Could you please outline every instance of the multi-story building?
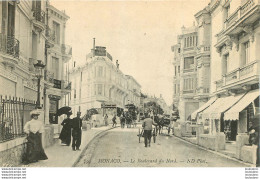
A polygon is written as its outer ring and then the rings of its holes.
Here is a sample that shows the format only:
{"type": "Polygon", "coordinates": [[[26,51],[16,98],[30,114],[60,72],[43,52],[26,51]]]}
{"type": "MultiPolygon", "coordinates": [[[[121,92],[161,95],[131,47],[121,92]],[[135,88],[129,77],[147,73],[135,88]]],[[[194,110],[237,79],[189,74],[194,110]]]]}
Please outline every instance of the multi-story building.
{"type": "Polygon", "coordinates": [[[259,118],[255,116],[259,115],[259,78],[260,66],[259,61],[260,55],[258,52],[260,48],[260,16],[259,12],[260,8],[260,0],[243,0],[239,1],[217,0],[211,0],[209,7],[211,18],[212,27],[211,32],[211,49],[214,48],[211,52],[210,88],[211,98],[208,102],[195,112],[197,116],[203,124],[204,128],[204,138],[207,138],[207,144],[214,141],[216,145],[211,149],[220,150],[224,150],[227,145],[224,141],[232,141],[234,149],[234,157],[251,163],[255,163],[256,148],[245,146],[249,141],[249,128],[252,122],[253,127],[259,127],[259,118]]]}
{"type": "Polygon", "coordinates": [[[191,113],[199,107],[199,103],[194,97],[196,96],[197,80],[197,59],[195,58],[197,54],[198,38],[198,27],[194,25],[188,28],[182,26],[182,34],[178,36],[178,44],[177,44],[171,48],[174,53],[174,57],[173,61],[174,69],[174,78],[173,80],[174,94],[173,98],[175,106],[178,106],[181,121],[185,121],[191,113]]]}
{"type": "Polygon", "coordinates": [[[128,103],[133,104],[137,107],[140,107],[141,103],[140,105],[141,93],[141,86],[132,76],[128,75],[126,75],[127,82],[128,96],[128,103]]]}
{"type": "MultiPolygon", "coordinates": [[[[71,54],[66,48],[62,48],[64,43],[64,26],[68,17],[62,12],[49,5],[49,1],[36,0],[38,1],[0,1],[0,60],[0,120],[0,144],[1,152],[5,152],[6,159],[4,159],[0,162],[6,163],[8,159],[13,158],[13,161],[20,163],[21,159],[21,155],[25,151],[21,151],[21,146],[23,143],[24,139],[20,138],[23,134],[23,127],[30,118],[30,111],[36,108],[42,108],[43,113],[38,118],[47,124],[50,118],[49,112],[63,105],[62,102],[63,95],[70,91],[64,89],[63,67],[65,62],[69,60],[71,54]],[[54,22],[60,23],[60,29],[55,31],[54,33],[50,33],[50,29],[55,29],[54,22]],[[60,102],[60,106],[56,105],[52,105],[51,97],[55,97],[56,103],[60,102]],[[48,72],[52,70],[56,72],[51,81],[48,72]],[[56,57],[57,61],[51,61],[52,57],[56,57]],[[40,67],[45,69],[38,70],[36,64],[40,67]],[[60,41],[56,41],[56,37],[60,38],[60,41]],[[16,153],[14,158],[13,150],[16,153]],[[6,152],[9,148],[10,152],[6,152]],[[60,34],[57,34],[59,30],[60,34]]],[[[45,132],[43,135],[43,147],[53,144],[53,126],[45,125],[45,132]]]]}
{"type": "Polygon", "coordinates": [[[71,58],[72,52],[72,48],[65,43],[65,37],[66,23],[69,18],[64,12],[57,9],[48,3],[47,2],[46,13],[46,28],[45,35],[46,39],[45,64],[46,64],[45,69],[45,74],[44,78],[45,82],[44,95],[45,118],[47,123],[58,124],[58,116],[55,115],[58,108],[62,107],[67,104],[68,98],[70,91],[70,85],[68,75],[68,66],[69,68],[68,62],[71,58]]]}
{"type": "MultiPolygon", "coordinates": [[[[141,86],[139,84],[132,76],[126,75],[119,69],[119,64],[117,60],[114,65],[112,56],[107,52],[106,47],[95,46],[95,41],[91,53],[87,55],[85,65],[80,67],[74,67],[70,73],[70,78],[72,82],[72,91],[70,100],[70,104],[73,108],[73,113],[80,111],[85,114],[88,109],[95,108],[100,109],[100,113],[104,113],[106,111],[101,111],[101,107],[107,105],[115,109],[117,108],[124,109],[126,104],[133,103],[140,106],[140,90],[141,86]]],[[[111,115],[116,111],[112,109],[111,115]]],[[[107,108],[106,112],[110,111],[107,108]]]]}
{"type": "Polygon", "coordinates": [[[258,12],[260,3],[258,0],[242,1],[223,1],[212,1],[210,7],[212,19],[212,26],[215,26],[212,30],[212,45],[217,49],[212,52],[211,64],[215,67],[211,72],[211,93],[219,97],[211,108],[207,109],[202,116],[205,120],[209,120],[209,124],[213,123],[210,132],[214,133],[219,131],[230,130],[231,134],[228,140],[236,140],[236,133],[242,133],[247,132],[248,127],[248,123],[252,118],[259,104],[256,99],[259,97],[259,55],[257,50],[260,49],[260,35],[259,37],[260,27],[259,20],[260,16],[258,12]],[[223,118],[219,115],[213,115],[216,113],[220,114],[223,113],[223,118]]]}
{"type": "Polygon", "coordinates": [[[206,102],[207,102],[209,97],[210,75],[210,46],[211,38],[210,34],[211,30],[211,19],[209,9],[209,7],[207,7],[195,14],[195,16],[198,25],[194,25],[188,28],[182,27],[182,34],[178,36],[178,43],[171,48],[174,53],[174,57],[172,62],[174,66],[173,85],[174,90],[173,98],[173,102],[174,106],[178,107],[181,121],[185,121],[192,113],[192,112],[200,107],[206,102]]]}

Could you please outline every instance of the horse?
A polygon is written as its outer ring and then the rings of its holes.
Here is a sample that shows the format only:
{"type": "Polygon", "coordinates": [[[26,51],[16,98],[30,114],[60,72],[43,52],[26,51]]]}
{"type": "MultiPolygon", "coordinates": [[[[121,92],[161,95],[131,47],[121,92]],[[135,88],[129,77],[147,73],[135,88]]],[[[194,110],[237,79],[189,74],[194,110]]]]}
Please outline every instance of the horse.
{"type": "Polygon", "coordinates": [[[156,130],[156,134],[159,130],[159,134],[161,134],[163,130],[163,127],[166,127],[168,130],[168,134],[170,133],[170,129],[169,124],[170,126],[170,120],[163,117],[155,116],[154,115],[154,120],[156,124],[157,122],[156,130]]]}

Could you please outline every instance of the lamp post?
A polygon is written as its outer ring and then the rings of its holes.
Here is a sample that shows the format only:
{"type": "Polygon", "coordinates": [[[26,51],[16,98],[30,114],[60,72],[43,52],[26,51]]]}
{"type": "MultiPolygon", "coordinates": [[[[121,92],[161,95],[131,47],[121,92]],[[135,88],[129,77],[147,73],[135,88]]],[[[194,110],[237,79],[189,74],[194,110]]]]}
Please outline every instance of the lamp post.
{"type": "Polygon", "coordinates": [[[38,63],[34,64],[35,70],[36,68],[37,85],[37,95],[36,108],[39,109],[41,108],[40,103],[40,81],[42,77],[42,68],[43,70],[45,66],[41,60],[37,60],[37,62],[38,63]]]}

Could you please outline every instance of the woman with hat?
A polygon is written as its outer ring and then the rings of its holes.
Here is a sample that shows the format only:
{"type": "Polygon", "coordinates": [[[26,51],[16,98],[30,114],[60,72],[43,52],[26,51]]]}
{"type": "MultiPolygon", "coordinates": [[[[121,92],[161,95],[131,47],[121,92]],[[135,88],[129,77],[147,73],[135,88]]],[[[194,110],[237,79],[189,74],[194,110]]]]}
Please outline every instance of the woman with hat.
{"type": "Polygon", "coordinates": [[[44,131],[44,126],[42,122],[38,120],[38,116],[40,115],[40,112],[36,110],[34,110],[30,112],[31,118],[31,120],[26,123],[24,127],[24,131],[28,134],[27,139],[27,144],[26,157],[25,162],[27,163],[31,163],[36,162],[39,160],[45,160],[49,158],[46,155],[42,146],[42,134],[44,131]]]}
{"type": "Polygon", "coordinates": [[[71,142],[71,131],[72,127],[70,115],[71,117],[72,113],[70,110],[67,114],[67,118],[63,120],[63,122],[61,124],[63,127],[61,132],[59,138],[61,141],[61,143],[66,145],[69,146],[71,142]]]}

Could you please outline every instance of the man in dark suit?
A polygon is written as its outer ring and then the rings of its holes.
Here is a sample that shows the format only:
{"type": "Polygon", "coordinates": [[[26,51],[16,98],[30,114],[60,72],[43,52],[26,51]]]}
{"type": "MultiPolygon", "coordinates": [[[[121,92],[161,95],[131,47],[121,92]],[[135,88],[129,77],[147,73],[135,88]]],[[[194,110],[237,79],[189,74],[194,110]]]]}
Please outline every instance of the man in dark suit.
{"type": "Polygon", "coordinates": [[[143,122],[142,126],[144,129],[145,146],[146,147],[147,147],[147,143],[149,140],[149,148],[150,146],[152,131],[152,125],[158,125],[155,123],[154,122],[146,112],[145,114],[145,118],[143,122]]]}
{"type": "Polygon", "coordinates": [[[81,140],[82,132],[81,127],[82,129],[82,121],[80,117],[81,113],[82,112],[77,112],[77,117],[73,118],[72,123],[72,139],[73,137],[72,144],[72,149],[73,151],[77,150],[81,150],[79,148],[81,144],[81,140]]]}

